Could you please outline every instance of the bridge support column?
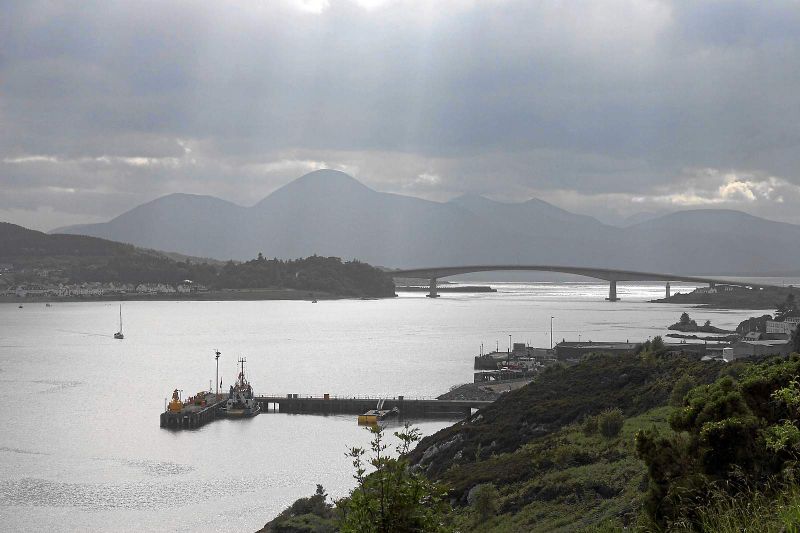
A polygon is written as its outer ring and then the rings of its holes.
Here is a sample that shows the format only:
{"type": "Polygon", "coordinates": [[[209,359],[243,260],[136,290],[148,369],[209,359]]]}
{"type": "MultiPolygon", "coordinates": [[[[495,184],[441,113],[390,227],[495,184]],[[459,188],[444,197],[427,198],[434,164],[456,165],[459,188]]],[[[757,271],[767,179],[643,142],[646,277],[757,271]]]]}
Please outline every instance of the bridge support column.
{"type": "Polygon", "coordinates": [[[609,291],[609,297],[605,300],[612,302],[618,301],[619,299],[616,294],[616,281],[614,280],[610,280],[609,291]]]}
{"type": "Polygon", "coordinates": [[[439,297],[437,286],[437,278],[431,278],[430,281],[429,290],[429,294],[427,294],[427,297],[431,298],[435,298],[439,297]]]}
{"type": "Polygon", "coordinates": [[[669,299],[671,297],[671,293],[670,282],[667,282],[666,285],[665,295],[666,299],[669,299]]]}

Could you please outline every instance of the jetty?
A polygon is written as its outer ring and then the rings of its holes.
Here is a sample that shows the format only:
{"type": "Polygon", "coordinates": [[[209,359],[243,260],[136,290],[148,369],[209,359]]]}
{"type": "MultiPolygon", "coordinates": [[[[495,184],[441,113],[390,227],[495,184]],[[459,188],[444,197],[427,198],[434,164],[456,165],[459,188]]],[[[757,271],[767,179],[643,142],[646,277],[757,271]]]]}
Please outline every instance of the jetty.
{"type": "MultiPolygon", "coordinates": [[[[338,415],[342,414],[363,415],[378,408],[388,411],[396,411],[398,418],[442,418],[451,419],[469,417],[474,411],[490,405],[492,400],[440,400],[433,398],[407,398],[403,396],[388,398],[353,396],[340,397],[327,394],[320,396],[293,394],[279,395],[255,396],[254,399],[262,414],[273,413],[305,414],[312,415],[338,415]]],[[[170,429],[196,429],[218,418],[222,418],[227,395],[217,395],[209,393],[203,399],[193,403],[184,403],[171,409],[167,408],[160,416],[160,427],[170,429]]]]}
{"type": "Polygon", "coordinates": [[[214,420],[221,415],[221,410],[227,399],[227,395],[218,395],[211,393],[201,393],[191,399],[194,400],[183,404],[177,396],[178,391],[177,390],[170,405],[160,416],[160,427],[174,429],[193,429],[198,428],[214,420]]]}
{"type": "Polygon", "coordinates": [[[399,416],[405,418],[437,418],[466,417],[470,415],[473,409],[481,409],[493,402],[485,400],[440,400],[433,398],[407,398],[403,396],[388,398],[351,396],[341,397],[325,394],[321,396],[303,396],[299,394],[256,396],[256,401],[261,404],[262,413],[276,412],[298,414],[317,414],[321,415],[338,414],[351,414],[360,415],[375,409],[379,404],[383,410],[397,409],[399,416]]]}

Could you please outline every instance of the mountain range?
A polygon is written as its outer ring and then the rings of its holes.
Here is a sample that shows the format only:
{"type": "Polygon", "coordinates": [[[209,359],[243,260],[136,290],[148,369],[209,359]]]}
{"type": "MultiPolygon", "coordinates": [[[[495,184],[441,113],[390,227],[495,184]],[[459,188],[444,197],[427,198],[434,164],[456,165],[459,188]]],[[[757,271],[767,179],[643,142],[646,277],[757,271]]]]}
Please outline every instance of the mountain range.
{"type": "Polygon", "coordinates": [[[442,265],[477,264],[557,264],[692,274],[776,274],[796,272],[800,263],[800,226],[763,219],[733,210],[690,210],[658,216],[624,227],[609,226],[591,217],[570,212],[535,198],[521,203],[504,203],[473,195],[465,195],[443,203],[374,190],[342,172],[321,169],[305,175],[284,186],[249,208],[214,197],[188,194],[170,194],[137,207],[105,223],[62,227],[52,233],[82,234],[190,255],[223,259],[250,259],[261,251],[266,257],[295,258],[314,254],[350,258],[397,268],[442,265]]]}

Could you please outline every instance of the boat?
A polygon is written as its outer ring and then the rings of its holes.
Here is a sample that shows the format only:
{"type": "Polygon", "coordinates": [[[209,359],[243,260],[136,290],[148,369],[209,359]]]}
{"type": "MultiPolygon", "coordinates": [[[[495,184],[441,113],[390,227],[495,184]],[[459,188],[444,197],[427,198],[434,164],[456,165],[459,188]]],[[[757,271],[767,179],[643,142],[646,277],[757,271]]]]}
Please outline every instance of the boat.
{"type": "Polygon", "coordinates": [[[243,418],[255,416],[259,413],[261,409],[259,404],[255,400],[252,388],[245,376],[245,358],[241,358],[237,361],[241,364],[241,370],[235,384],[230,387],[229,394],[224,406],[221,410],[225,416],[235,418],[243,418]]]}
{"type": "Polygon", "coordinates": [[[117,339],[124,339],[124,337],[122,329],[122,318],[121,305],[120,303],[119,312],[119,331],[114,334],[114,338],[117,339]]]}
{"type": "Polygon", "coordinates": [[[380,399],[375,409],[369,410],[363,414],[358,416],[358,425],[376,425],[380,421],[386,418],[399,415],[399,411],[397,407],[393,407],[391,410],[384,409],[385,399],[380,399]]]}
{"type": "Polygon", "coordinates": [[[370,410],[361,415],[358,416],[358,425],[376,425],[380,421],[389,417],[398,416],[399,412],[398,408],[395,407],[389,410],[379,409],[370,410]]]}

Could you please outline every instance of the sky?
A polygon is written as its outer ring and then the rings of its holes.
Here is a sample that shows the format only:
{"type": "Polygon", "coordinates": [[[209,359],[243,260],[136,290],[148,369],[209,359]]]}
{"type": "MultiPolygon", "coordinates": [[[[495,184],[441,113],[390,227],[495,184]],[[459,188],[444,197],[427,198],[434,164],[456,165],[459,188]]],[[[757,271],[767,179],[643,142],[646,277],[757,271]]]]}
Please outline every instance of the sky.
{"type": "Polygon", "coordinates": [[[632,216],[698,208],[729,208],[800,225],[800,3],[795,1],[529,0],[389,0],[69,1],[5,0],[0,3],[0,219],[43,230],[69,224],[104,221],[149,200],[174,192],[208,194],[249,206],[291,180],[318,168],[342,169],[374,189],[443,201],[468,192],[515,203],[534,197],[617,224],[632,216]]]}

